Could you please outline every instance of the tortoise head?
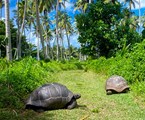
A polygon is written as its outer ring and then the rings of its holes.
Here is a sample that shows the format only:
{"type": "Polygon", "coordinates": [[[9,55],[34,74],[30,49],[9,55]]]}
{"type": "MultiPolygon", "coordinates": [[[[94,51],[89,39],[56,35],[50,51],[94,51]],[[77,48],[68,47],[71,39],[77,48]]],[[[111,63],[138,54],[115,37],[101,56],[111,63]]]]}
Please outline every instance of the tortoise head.
{"type": "Polygon", "coordinates": [[[79,94],[74,94],[74,98],[77,99],[78,99],[82,96],[79,94]]]}

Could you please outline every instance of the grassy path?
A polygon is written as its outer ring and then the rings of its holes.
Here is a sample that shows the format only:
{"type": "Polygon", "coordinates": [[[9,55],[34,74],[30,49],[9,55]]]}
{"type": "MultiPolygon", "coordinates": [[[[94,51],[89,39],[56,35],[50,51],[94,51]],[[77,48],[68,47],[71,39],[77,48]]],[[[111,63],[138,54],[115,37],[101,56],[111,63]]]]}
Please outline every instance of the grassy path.
{"type": "Polygon", "coordinates": [[[65,85],[71,90],[75,93],[79,93],[83,96],[78,100],[78,105],[80,106],[76,108],[71,110],[59,110],[49,111],[42,113],[36,113],[30,110],[25,112],[18,117],[22,118],[19,120],[145,120],[145,107],[141,102],[137,103],[135,98],[131,92],[127,94],[118,94],[107,96],[104,88],[105,82],[107,78],[105,75],[100,75],[93,72],[87,72],[81,71],[77,70],[79,71],[64,71],[51,76],[51,80],[61,83],[65,85]]]}

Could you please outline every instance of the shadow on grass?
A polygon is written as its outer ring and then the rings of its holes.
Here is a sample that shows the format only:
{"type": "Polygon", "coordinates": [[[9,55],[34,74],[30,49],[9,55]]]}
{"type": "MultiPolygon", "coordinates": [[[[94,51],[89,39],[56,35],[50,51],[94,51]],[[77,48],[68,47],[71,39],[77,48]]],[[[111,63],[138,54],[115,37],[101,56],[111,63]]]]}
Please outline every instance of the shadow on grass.
{"type": "Polygon", "coordinates": [[[54,115],[53,113],[47,113],[47,115],[44,113],[46,112],[40,113],[30,110],[25,110],[23,111],[17,110],[18,111],[14,110],[4,109],[0,109],[0,120],[52,120],[52,119],[54,115]]]}

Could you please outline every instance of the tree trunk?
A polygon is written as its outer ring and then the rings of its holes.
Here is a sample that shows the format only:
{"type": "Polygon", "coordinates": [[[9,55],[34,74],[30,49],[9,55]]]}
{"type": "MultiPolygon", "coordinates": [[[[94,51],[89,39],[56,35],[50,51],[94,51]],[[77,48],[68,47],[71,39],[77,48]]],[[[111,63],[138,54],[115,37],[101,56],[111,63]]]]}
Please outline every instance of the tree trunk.
{"type": "Polygon", "coordinates": [[[141,34],[141,18],[140,20],[141,14],[141,10],[140,12],[141,7],[140,0],[139,1],[139,34],[141,34]]]}
{"type": "Polygon", "coordinates": [[[56,58],[58,62],[59,58],[59,45],[58,38],[59,40],[58,35],[58,10],[59,4],[59,0],[57,0],[56,11],[56,37],[57,45],[56,58]]]}
{"type": "Polygon", "coordinates": [[[68,35],[67,28],[65,26],[66,36],[67,36],[68,48],[69,52],[68,59],[70,59],[71,50],[70,45],[70,41],[68,35]]]}
{"type": "MultiPolygon", "coordinates": [[[[22,35],[24,31],[25,21],[26,16],[27,4],[27,0],[25,0],[24,13],[23,21],[22,22],[21,29],[19,28],[21,30],[17,30],[19,31],[19,37],[18,41],[19,39],[17,48],[18,50],[18,59],[21,58],[21,43],[22,35]]],[[[18,21],[19,23],[19,18],[18,21]]],[[[20,0],[18,0],[18,1],[19,1],[20,0]]],[[[18,8],[19,8],[19,7],[18,6],[18,8]]],[[[19,17],[19,16],[18,15],[18,17],[19,17]]]]}
{"type": "Polygon", "coordinates": [[[44,57],[45,60],[46,58],[44,46],[44,40],[42,35],[42,31],[40,23],[39,11],[38,6],[38,0],[35,0],[35,4],[36,14],[36,20],[37,26],[36,24],[37,30],[37,32],[40,36],[41,43],[42,45],[42,49],[44,57]]]}
{"type": "Polygon", "coordinates": [[[17,0],[17,9],[16,7],[17,11],[17,29],[18,27],[17,34],[17,38],[16,43],[17,47],[16,52],[16,59],[19,59],[18,50],[19,43],[20,29],[19,16],[19,5],[18,7],[19,0],[17,0]]]}
{"type": "Polygon", "coordinates": [[[7,43],[6,48],[6,52],[7,60],[11,61],[12,59],[12,55],[11,42],[11,37],[10,28],[10,24],[9,19],[10,21],[9,16],[10,18],[9,13],[9,0],[5,0],[5,21],[6,33],[7,43]]]}
{"type": "Polygon", "coordinates": [[[37,58],[38,62],[40,59],[40,55],[39,52],[40,54],[39,50],[40,52],[39,48],[40,44],[39,46],[39,34],[37,32],[37,58]]]}
{"type": "Polygon", "coordinates": [[[53,61],[54,60],[53,51],[52,47],[51,49],[50,39],[48,42],[49,45],[50,57],[53,61]]]}
{"type": "Polygon", "coordinates": [[[64,60],[65,59],[64,52],[65,52],[64,48],[64,44],[62,36],[62,32],[60,37],[61,39],[61,60],[64,60]]]}

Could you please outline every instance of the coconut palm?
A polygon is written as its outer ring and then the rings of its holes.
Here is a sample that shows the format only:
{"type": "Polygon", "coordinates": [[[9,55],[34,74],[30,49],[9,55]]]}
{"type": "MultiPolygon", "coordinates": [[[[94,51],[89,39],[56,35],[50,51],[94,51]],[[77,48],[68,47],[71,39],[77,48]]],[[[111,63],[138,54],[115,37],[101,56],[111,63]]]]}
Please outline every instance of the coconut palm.
{"type": "Polygon", "coordinates": [[[10,22],[9,9],[9,0],[5,0],[5,19],[6,33],[6,41],[7,39],[6,52],[7,60],[11,61],[12,59],[12,55],[11,42],[11,37],[10,28],[10,24],[9,20],[10,22]]]}
{"type": "MultiPolygon", "coordinates": [[[[18,51],[18,59],[21,58],[21,42],[23,31],[24,33],[25,22],[27,10],[27,0],[24,0],[24,12],[21,26],[20,31],[19,37],[18,42],[19,40],[18,45],[18,49],[17,47],[18,51]]],[[[19,6],[18,4],[18,8],[19,10],[19,6]]],[[[19,15],[18,18],[19,20],[19,15]]],[[[18,2],[19,2],[19,1],[18,0],[18,2]]]]}
{"type": "Polygon", "coordinates": [[[42,28],[40,23],[40,19],[39,12],[40,14],[39,9],[39,5],[38,7],[39,3],[38,5],[38,0],[36,0],[34,1],[35,5],[34,3],[35,7],[36,13],[36,22],[37,26],[36,24],[37,30],[37,34],[39,34],[41,43],[42,44],[42,48],[44,57],[45,60],[46,58],[46,56],[44,46],[44,39],[42,35],[43,35],[42,30],[42,28]]]}
{"type": "MultiPolygon", "coordinates": [[[[45,39],[46,47],[45,52],[46,50],[46,58],[49,58],[49,60],[51,55],[51,57],[53,56],[49,53],[51,53],[50,49],[51,51],[50,46],[50,41],[52,37],[52,31],[51,31],[49,26],[51,23],[51,22],[46,14],[44,15],[46,16],[41,16],[42,20],[42,26],[44,33],[44,35],[43,35],[45,39]]],[[[45,12],[44,11],[44,13],[45,13],[45,12]]]]}
{"type": "Polygon", "coordinates": [[[56,51],[57,60],[59,60],[59,37],[58,24],[58,18],[59,6],[62,5],[64,6],[64,2],[67,0],[57,0],[56,7],[56,34],[57,48],[57,53],[56,51]]]}
{"type": "Polygon", "coordinates": [[[18,29],[17,34],[17,55],[16,59],[22,58],[21,57],[21,44],[22,40],[21,42],[22,38],[22,34],[23,35],[26,23],[27,9],[27,1],[29,0],[23,0],[21,1],[17,0],[17,7],[15,11],[14,9],[15,16],[14,17],[16,20],[17,25],[18,29]]]}
{"type": "Polygon", "coordinates": [[[66,12],[59,12],[58,16],[59,15],[58,25],[60,29],[61,27],[61,31],[64,30],[67,38],[68,47],[69,53],[68,55],[70,59],[71,50],[70,45],[69,35],[71,35],[73,31],[73,29],[71,25],[70,18],[66,12]]]}

